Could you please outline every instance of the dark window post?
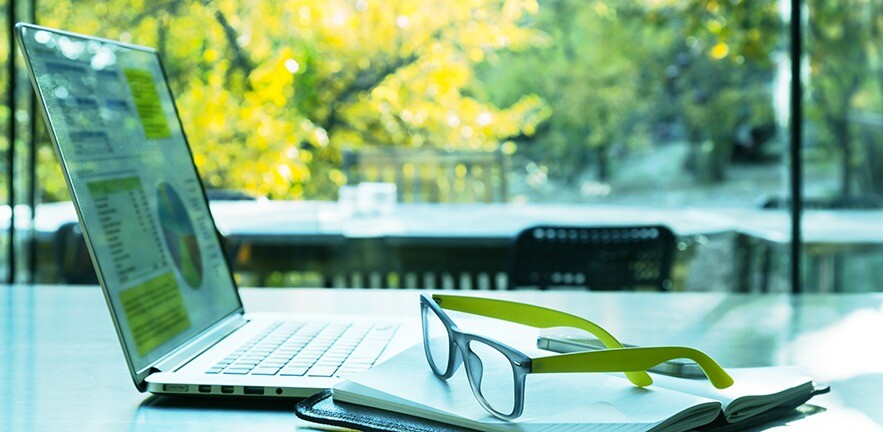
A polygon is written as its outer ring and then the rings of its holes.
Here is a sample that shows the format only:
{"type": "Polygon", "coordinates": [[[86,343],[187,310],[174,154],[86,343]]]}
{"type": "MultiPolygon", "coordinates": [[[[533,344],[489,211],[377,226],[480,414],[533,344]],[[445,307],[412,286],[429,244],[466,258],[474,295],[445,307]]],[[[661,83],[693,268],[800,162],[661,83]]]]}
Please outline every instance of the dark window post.
{"type": "Polygon", "coordinates": [[[797,293],[801,291],[801,283],[800,264],[802,245],[801,227],[802,197],[802,152],[803,100],[801,63],[802,53],[802,0],[791,0],[790,28],[791,32],[791,72],[790,95],[790,164],[791,204],[791,217],[792,221],[791,234],[791,275],[792,293],[797,293]]]}

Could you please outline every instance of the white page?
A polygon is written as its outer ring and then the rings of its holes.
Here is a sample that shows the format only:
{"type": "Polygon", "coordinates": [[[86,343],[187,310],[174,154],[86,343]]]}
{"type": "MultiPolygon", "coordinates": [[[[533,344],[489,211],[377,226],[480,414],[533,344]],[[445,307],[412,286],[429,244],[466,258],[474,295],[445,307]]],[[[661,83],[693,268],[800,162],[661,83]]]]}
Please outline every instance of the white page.
{"type": "Polygon", "coordinates": [[[705,379],[688,379],[656,374],[652,374],[654,385],[681,392],[688,393],[720,401],[729,421],[737,421],[760,413],[796,396],[804,395],[813,390],[812,380],[806,373],[805,368],[794,366],[788,367],[726,368],[728,372],[734,380],[734,384],[726,389],[716,389],[705,379]]]}
{"type": "Polygon", "coordinates": [[[422,345],[417,345],[378,366],[334,387],[335,400],[373,406],[455,424],[458,418],[465,419],[461,426],[494,430],[549,431],[560,430],[598,430],[635,431],[650,430],[657,426],[665,427],[664,422],[674,415],[686,411],[684,418],[694,415],[693,420],[671,430],[684,430],[713,420],[720,411],[720,402],[658,387],[642,389],[634,386],[625,379],[606,374],[530,374],[527,379],[524,414],[515,422],[507,422],[494,418],[480,406],[472,393],[464,370],[460,370],[447,382],[438,379],[431,371],[424,356],[422,345]],[[393,403],[380,405],[378,399],[393,403]]]}

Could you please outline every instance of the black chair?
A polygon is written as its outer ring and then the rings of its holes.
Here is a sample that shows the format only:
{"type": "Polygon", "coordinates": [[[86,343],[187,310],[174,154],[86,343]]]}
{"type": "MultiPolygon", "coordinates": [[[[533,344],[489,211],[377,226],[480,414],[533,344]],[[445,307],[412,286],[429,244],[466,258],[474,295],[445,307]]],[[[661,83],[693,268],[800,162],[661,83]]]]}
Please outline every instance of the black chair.
{"type": "Polygon", "coordinates": [[[254,201],[259,199],[259,197],[246,191],[231,189],[218,189],[210,188],[205,191],[208,201],[254,201]]]}
{"type": "MultiPolygon", "coordinates": [[[[244,243],[238,239],[234,238],[226,238],[219,235],[219,238],[227,256],[230,264],[235,270],[239,270],[243,256],[249,256],[251,252],[251,245],[244,243]]],[[[207,198],[210,202],[223,201],[258,201],[261,197],[242,190],[232,189],[226,189],[206,188],[205,193],[207,198]]],[[[266,282],[266,275],[261,274],[257,276],[258,285],[266,282]]]]}
{"type": "Polygon", "coordinates": [[[510,287],[537,287],[542,290],[552,287],[572,286],[585,287],[592,290],[629,290],[648,289],[666,291],[672,288],[671,274],[676,246],[675,236],[668,227],[655,225],[648,226],[592,227],[538,226],[526,229],[519,233],[515,242],[510,287]]]}
{"type": "Polygon", "coordinates": [[[54,243],[58,278],[58,283],[71,284],[84,284],[97,285],[98,281],[84,238],[79,222],[68,222],[60,226],[54,235],[54,243]]]}

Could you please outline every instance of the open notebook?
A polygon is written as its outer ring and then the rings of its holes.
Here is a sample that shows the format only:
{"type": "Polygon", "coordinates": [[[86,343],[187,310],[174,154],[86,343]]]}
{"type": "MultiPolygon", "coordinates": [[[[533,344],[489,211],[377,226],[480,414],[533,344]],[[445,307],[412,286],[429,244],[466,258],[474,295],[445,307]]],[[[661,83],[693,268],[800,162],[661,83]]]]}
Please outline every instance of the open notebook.
{"type": "Polygon", "coordinates": [[[815,392],[813,381],[794,368],[728,369],[736,383],[726,390],[717,390],[705,380],[693,380],[654,375],[654,385],[647,388],[637,388],[619,374],[553,374],[528,376],[524,415],[512,423],[496,419],[479,406],[472,394],[465,373],[459,371],[447,382],[437,379],[427,366],[421,346],[416,345],[374,369],[354,376],[333,388],[333,401],[367,406],[466,428],[488,431],[577,431],[609,430],[624,431],[679,431],[688,430],[712,423],[723,424],[746,421],[780,407],[793,408],[809,399],[815,392]]]}

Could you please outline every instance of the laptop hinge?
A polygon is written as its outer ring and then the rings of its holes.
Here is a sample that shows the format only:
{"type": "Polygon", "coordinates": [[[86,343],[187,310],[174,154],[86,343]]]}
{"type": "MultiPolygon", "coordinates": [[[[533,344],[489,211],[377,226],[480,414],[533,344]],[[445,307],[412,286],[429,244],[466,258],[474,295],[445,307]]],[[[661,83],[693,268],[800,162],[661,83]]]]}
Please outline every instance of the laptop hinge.
{"type": "Polygon", "coordinates": [[[241,313],[237,313],[219,322],[207,330],[155,362],[149,367],[153,371],[166,372],[176,370],[204,351],[213,346],[218,342],[223,339],[242,326],[247,322],[241,313]]]}

